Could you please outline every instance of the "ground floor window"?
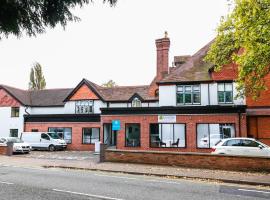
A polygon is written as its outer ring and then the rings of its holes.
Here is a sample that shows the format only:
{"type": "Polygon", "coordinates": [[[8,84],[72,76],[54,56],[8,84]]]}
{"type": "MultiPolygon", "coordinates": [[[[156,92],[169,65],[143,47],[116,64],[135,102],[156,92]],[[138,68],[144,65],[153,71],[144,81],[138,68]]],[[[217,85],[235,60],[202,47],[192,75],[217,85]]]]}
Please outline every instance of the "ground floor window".
{"type": "Polygon", "coordinates": [[[176,147],[186,147],[185,124],[150,124],[150,147],[176,147]]]}
{"type": "Polygon", "coordinates": [[[94,144],[96,142],[100,141],[100,129],[98,128],[83,128],[82,139],[82,143],[85,144],[94,144]]]}
{"type": "Polygon", "coordinates": [[[65,140],[67,144],[71,144],[72,142],[72,128],[68,128],[50,127],[49,129],[48,127],[48,132],[53,132],[57,133],[59,137],[65,140]]]}
{"type": "Polygon", "coordinates": [[[18,137],[18,129],[10,129],[10,135],[8,136],[13,137],[18,137]]]}
{"type": "Polygon", "coordinates": [[[222,139],[228,138],[235,137],[235,129],[234,124],[197,124],[197,147],[200,148],[210,148],[216,144],[216,143],[222,139]]]}
{"type": "Polygon", "coordinates": [[[140,124],[126,124],[125,145],[128,147],[136,147],[140,146],[140,124]]]}

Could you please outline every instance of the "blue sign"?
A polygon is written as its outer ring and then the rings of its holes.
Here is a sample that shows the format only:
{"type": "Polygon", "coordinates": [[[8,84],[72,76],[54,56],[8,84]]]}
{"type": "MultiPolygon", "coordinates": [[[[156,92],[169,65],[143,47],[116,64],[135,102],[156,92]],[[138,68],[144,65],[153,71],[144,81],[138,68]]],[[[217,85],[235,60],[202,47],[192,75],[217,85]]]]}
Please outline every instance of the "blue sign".
{"type": "Polygon", "coordinates": [[[121,129],[121,125],[120,120],[112,120],[112,130],[115,131],[119,131],[121,129]]]}

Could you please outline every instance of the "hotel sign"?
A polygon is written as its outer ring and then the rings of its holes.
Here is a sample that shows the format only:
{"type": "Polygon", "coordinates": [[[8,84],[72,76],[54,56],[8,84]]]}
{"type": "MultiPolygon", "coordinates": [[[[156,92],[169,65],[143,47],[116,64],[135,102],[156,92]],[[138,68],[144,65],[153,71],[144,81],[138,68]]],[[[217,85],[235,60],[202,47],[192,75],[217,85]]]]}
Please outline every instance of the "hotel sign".
{"type": "Polygon", "coordinates": [[[176,123],[176,115],[158,115],[158,122],[161,123],[176,123]]]}

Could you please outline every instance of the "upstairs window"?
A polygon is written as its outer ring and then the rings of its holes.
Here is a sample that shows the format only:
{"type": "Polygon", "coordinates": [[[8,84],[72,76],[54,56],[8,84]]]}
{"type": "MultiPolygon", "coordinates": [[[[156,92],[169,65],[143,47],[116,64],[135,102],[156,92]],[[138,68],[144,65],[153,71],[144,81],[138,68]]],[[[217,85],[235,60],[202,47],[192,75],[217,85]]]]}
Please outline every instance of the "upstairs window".
{"type": "Polygon", "coordinates": [[[11,107],[11,117],[19,117],[19,107],[11,107]]]}
{"type": "Polygon", "coordinates": [[[179,85],[181,86],[177,86],[177,104],[200,104],[200,85],[179,85]]]}
{"type": "Polygon", "coordinates": [[[75,104],[75,113],[78,114],[88,114],[93,113],[93,101],[91,100],[84,100],[82,101],[76,101],[75,104]]]}
{"type": "Polygon", "coordinates": [[[233,103],[233,87],[232,83],[219,83],[218,86],[218,103],[221,104],[225,104],[229,103],[227,104],[233,103]]]}
{"type": "Polygon", "coordinates": [[[132,103],[132,107],[141,107],[141,102],[137,97],[133,99],[132,103]]]}
{"type": "Polygon", "coordinates": [[[18,129],[10,129],[10,135],[8,136],[13,137],[18,137],[18,129]]]}

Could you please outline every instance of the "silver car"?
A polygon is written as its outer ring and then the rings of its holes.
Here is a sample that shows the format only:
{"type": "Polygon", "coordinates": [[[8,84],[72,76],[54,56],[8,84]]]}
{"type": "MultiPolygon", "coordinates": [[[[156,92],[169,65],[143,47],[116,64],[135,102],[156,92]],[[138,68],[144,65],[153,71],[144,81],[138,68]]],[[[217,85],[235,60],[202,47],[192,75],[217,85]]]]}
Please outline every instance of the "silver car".
{"type": "Polygon", "coordinates": [[[3,138],[0,138],[0,144],[8,145],[7,144],[8,142],[12,142],[13,144],[13,152],[16,153],[29,153],[31,150],[31,145],[22,141],[21,139],[14,137],[7,137],[3,138]]]}

